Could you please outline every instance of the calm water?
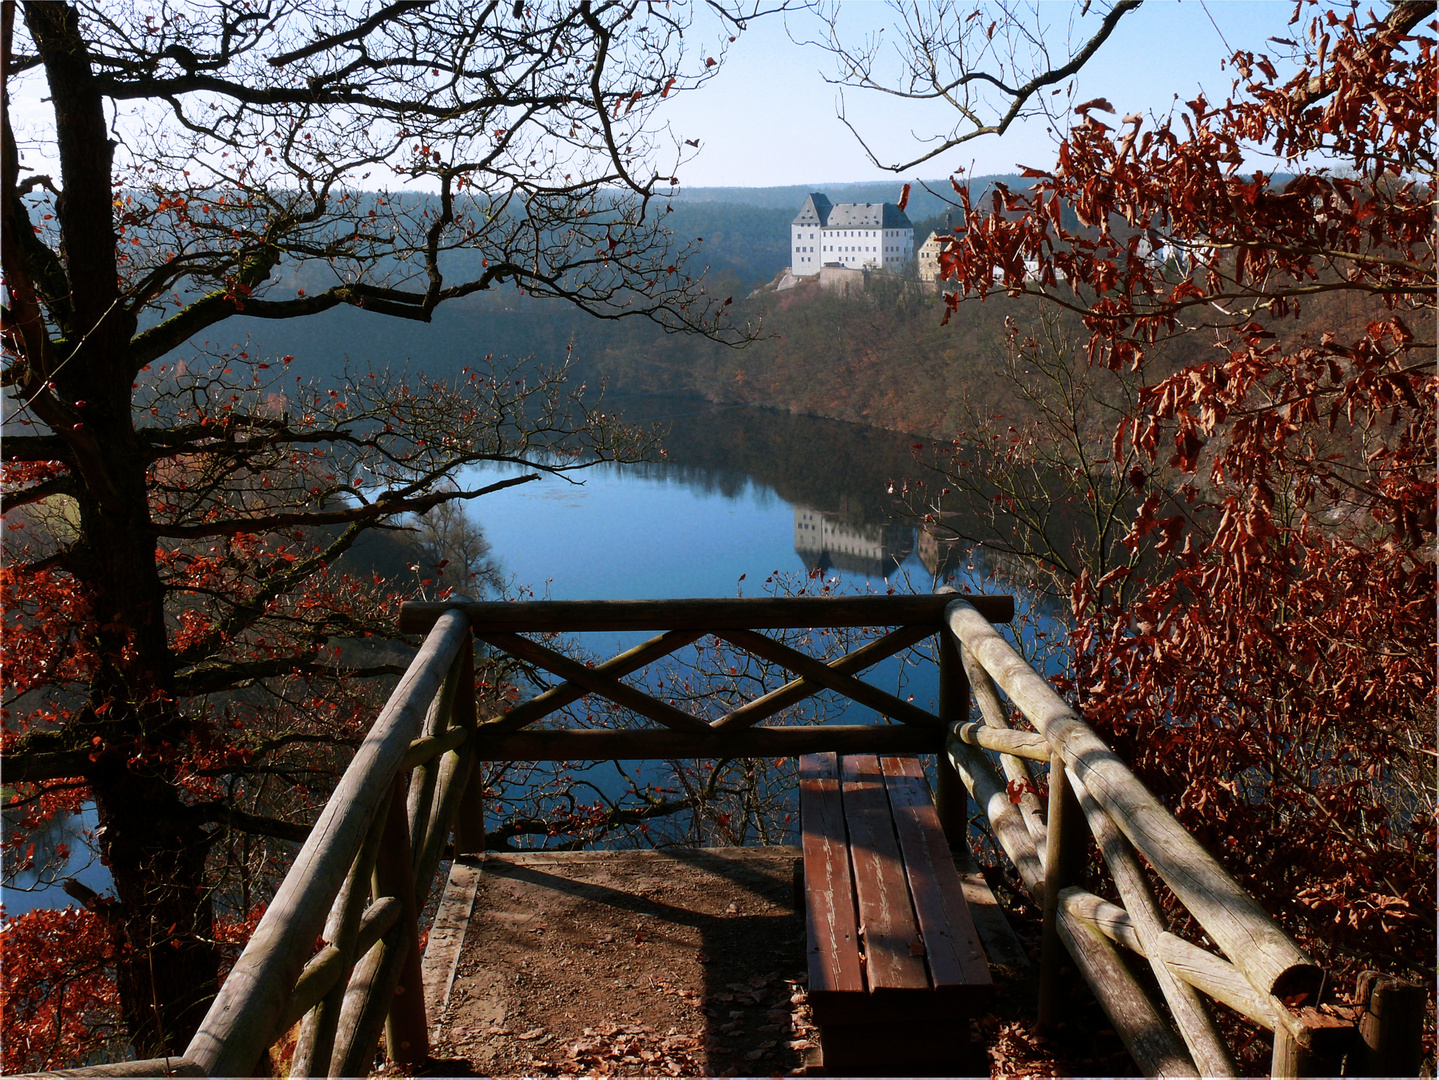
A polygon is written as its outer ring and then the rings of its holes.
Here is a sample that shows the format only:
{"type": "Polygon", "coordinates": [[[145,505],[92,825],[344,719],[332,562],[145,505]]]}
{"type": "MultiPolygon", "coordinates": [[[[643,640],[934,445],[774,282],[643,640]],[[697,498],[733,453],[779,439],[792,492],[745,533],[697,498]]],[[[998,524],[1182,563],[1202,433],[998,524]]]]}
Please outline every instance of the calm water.
{"type": "MultiPolygon", "coordinates": [[[[511,488],[469,504],[471,517],[483,529],[504,576],[552,599],[723,597],[764,594],[764,580],[774,573],[803,576],[814,571],[859,590],[930,591],[938,579],[954,579],[962,590],[972,581],[957,569],[958,555],[919,533],[894,505],[888,489],[920,471],[911,457],[913,437],[840,423],[740,407],[719,407],[676,399],[651,398],[623,403],[625,417],[669,426],[666,463],[635,466],[604,466],[511,488]]],[[[521,471],[499,467],[471,472],[465,479],[476,485],[521,471]]]]}
{"type": "MultiPolygon", "coordinates": [[[[469,515],[483,530],[504,578],[542,598],[577,599],[759,596],[774,573],[804,579],[813,572],[848,589],[929,592],[938,580],[949,579],[962,591],[992,591],[959,565],[961,560],[895,515],[888,487],[919,471],[911,459],[912,438],[845,424],[742,408],[719,408],[686,401],[652,398],[626,404],[626,417],[669,425],[666,464],[597,468],[573,475],[577,482],[551,476],[469,503],[469,515]]],[[[83,833],[94,825],[93,813],[58,823],[43,843],[65,843],[74,854],[68,872],[101,890],[109,876],[88,851],[83,833]]],[[[30,892],[4,889],[7,913],[70,902],[57,886],[30,892]]],[[[633,643],[634,637],[591,635],[585,646],[607,654],[633,643]]],[[[905,687],[922,707],[931,705],[934,683],[922,675],[905,687]]],[[[893,691],[898,671],[893,665],[870,678],[893,691]]],[[[482,481],[514,472],[492,468],[465,478],[482,481]]],[[[851,722],[872,721],[873,714],[861,709],[851,722]]],[[[21,875],[17,886],[44,884],[21,875]]]]}

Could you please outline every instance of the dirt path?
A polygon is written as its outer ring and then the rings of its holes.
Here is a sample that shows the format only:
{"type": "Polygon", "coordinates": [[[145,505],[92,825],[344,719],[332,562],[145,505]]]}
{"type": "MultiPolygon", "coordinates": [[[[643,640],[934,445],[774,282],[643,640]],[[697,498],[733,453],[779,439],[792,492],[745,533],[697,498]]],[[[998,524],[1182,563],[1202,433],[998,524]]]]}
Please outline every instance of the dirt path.
{"type": "Polygon", "coordinates": [[[433,1056],[450,1059],[453,1073],[477,1075],[775,1075],[799,1071],[812,1033],[804,1000],[804,928],[793,906],[792,877],[799,849],[767,848],[665,852],[535,853],[487,857],[433,1056]]]}

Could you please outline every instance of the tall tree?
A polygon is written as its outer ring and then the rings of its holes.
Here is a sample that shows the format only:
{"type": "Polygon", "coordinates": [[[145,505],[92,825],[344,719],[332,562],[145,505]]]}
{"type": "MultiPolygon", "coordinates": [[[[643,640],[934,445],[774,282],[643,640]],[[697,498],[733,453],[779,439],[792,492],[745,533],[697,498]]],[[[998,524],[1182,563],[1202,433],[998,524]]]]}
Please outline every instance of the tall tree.
{"type": "Polygon", "coordinates": [[[366,371],[320,387],[290,376],[285,359],[201,345],[235,317],[295,320],[346,304],[380,316],[428,322],[438,304],[498,286],[565,300],[600,318],[646,317],[669,329],[742,337],[720,325],[724,299],[708,296],[661,220],[684,144],[655,120],[663,99],[706,82],[735,24],[722,21],[715,53],[685,54],[686,15],[640,0],[521,3],[397,0],[382,7],[300,0],[259,3],[0,4],[4,96],[0,196],[4,263],[5,515],[17,533],[4,569],[5,647],[4,753],[13,806],[37,818],[93,798],[116,896],[104,908],[128,1035],[140,1056],[183,1047],[214,992],[220,963],[213,897],[215,866],[242,838],[303,836],[303,802],[276,796],[320,786],[359,722],[345,678],[394,670],[364,639],[381,628],[385,599],[335,565],[365,532],[590,458],[631,452],[610,419],[575,403],[556,377],[521,379],[481,357],[452,383],[366,371]],[[529,473],[484,488],[466,487],[460,468],[487,459],[532,466],[529,473]]]}
{"type": "MultiPolygon", "coordinates": [[[[1317,955],[1346,969],[1363,962],[1433,978],[1434,914],[1435,502],[1436,377],[1434,364],[1436,31],[1433,0],[1402,0],[1376,12],[1351,3],[1296,5],[1291,36],[1230,57],[1234,88],[1222,104],[1200,96],[1151,121],[1099,99],[1077,105],[1052,169],[1031,169],[1025,191],[1001,186],[983,201],[955,181],[960,222],[940,260],[957,305],[1000,293],[1070,309],[1082,318],[1088,337],[1068,360],[1134,374],[1143,385],[1104,449],[1110,488],[1130,484],[1139,511],[1106,573],[1074,572],[1074,697],[1172,807],[1317,955]],[[1276,172],[1244,168],[1249,151],[1277,160],[1276,172]],[[1124,579],[1123,603],[1105,588],[1124,579]]],[[[998,94],[1015,92],[974,68],[959,36],[938,36],[931,28],[969,25],[953,5],[947,19],[912,28],[907,44],[938,87],[983,84],[998,94]]]]}

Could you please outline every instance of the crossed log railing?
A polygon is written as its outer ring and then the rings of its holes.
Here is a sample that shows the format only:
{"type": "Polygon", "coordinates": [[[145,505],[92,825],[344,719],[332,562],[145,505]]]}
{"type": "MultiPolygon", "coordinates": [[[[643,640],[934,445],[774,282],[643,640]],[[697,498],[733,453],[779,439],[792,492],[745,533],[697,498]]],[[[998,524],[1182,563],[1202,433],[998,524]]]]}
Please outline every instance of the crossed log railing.
{"type": "MultiPolygon", "coordinates": [[[[261,1071],[268,1048],[298,1025],[290,1076],[359,1076],[369,1072],[383,1030],[387,1056],[401,1065],[419,1065],[428,1055],[428,1027],[420,981],[417,898],[428,895],[450,835],[456,855],[479,853],[485,844],[479,761],[786,757],[808,752],[937,754],[936,802],[952,843],[963,843],[968,826],[963,789],[987,815],[996,838],[1045,912],[1040,985],[1041,1021],[1055,1010],[1061,943],[1081,970],[1140,1068],[1150,1075],[1234,1075],[1234,1063],[1207,1010],[1206,997],[1219,1001],[1275,1032],[1274,1074],[1289,1076],[1329,1072],[1351,1044],[1354,1024],[1317,1009],[1325,976],[990,625],[1013,617],[1009,598],[951,595],[719,600],[405,604],[400,629],[429,635],[343,776],[183,1057],[73,1069],[68,1075],[250,1075],[261,1071]],[[708,721],[620,680],[710,634],[794,673],[793,680],[708,721]],[[510,711],[479,722],[476,712],[473,637],[565,680],[510,711]],[[856,678],[857,673],[937,633],[941,692],[936,716],[856,678]],[[523,635],[524,633],[660,630],[660,635],[592,668],[523,635]],[[762,725],[765,720],[825,689],[838,692],[900,723],[762,725]],[[535,723],[593,692],[659,725],[631,730],[535,728],[535,723]],[[760,632],[769,628],[893,628],[827,664],[760,632]],[[1223,957],[1169,932],[1147,881],[1141,856],[1203,928],[1223,957]],[[1098,844],[1124,904],[1114,904],[1077,886],[1089,848],[1085,826],[1098,844]],[[1148,960],[1174,1024],[1155,1007],[1118,955],[1115,943],[1148,960]],[[1034,796],[1031,761],[1049,764],[1049,807],[1034,796]],[[999,691],[1033,724],[1034,732],[1011,729],[999,691]],[[983,722],[969,722],[971,693],[983,722]]],[[[1406,1061],[1393,1029],[1366,1015],[1368,1063],[1406,1061]]]]}

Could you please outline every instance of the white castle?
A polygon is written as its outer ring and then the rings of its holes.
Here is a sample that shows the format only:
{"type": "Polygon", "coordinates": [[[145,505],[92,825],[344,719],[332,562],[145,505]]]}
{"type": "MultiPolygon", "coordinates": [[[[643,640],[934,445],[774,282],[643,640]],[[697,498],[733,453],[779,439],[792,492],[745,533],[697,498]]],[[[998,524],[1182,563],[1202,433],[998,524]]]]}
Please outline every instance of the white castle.
{"type": "Polygon", "coordinates": [[[913,262],[914,228],[902,209],[892,203],[850,203],[832,204],[823,193],[810,193],[791,225],[791,274],[797,277],[817,275],[826,266],[854,269],[880,269],[893,272],[904,271],[913,262]]]}

